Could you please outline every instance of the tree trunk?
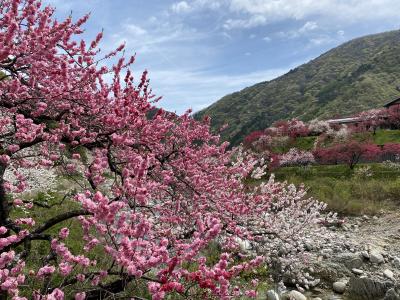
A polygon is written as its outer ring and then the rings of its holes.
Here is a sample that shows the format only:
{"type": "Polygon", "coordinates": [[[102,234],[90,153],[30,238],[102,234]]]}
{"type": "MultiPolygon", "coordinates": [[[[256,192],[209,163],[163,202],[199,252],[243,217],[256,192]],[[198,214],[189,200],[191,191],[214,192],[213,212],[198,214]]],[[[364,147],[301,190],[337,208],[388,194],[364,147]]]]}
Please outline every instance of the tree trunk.
{"type": "Polygon", "coordinates": [[[8,293],[6,291],[0,290],[0,300],[7,300],[8,298],[8,293]]]}
{"type": "MultiPolygon", "coordinates": [[[[5,166],[4,166],[0,164],[0,227],[6,225],[8,221],[9,216],[9,212],[8,201],[6,197],[6,193],[4,187],[4,180],[5,166]]],[[[8,296],[8,294],[6,291],[0,290],[0,300],[7,300],[8,296]]],[[[4,235],[6,236],[9,234],[7,233],[4,235]]]]}
{"type": "Polygon", "coordinates": [[[5,166],[1,165],[0,166],[0,226],[5,226],[8,221],[9,213],[8,201],[6,198],[6,193],[4,187],[4,180],[5,166]]]}

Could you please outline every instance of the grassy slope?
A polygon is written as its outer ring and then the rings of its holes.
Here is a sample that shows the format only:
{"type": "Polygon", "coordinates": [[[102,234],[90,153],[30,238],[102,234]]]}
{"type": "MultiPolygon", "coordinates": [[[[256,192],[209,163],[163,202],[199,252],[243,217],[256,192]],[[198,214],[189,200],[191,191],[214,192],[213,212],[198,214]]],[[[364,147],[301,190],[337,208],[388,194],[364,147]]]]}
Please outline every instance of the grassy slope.
{"type": "MultiPolygon", "coordinates": [[[[306,168],[294,167],[289,167],[278,169],[275,173],[277,180],[285,180],[296,185],[304,184],[309,191],[309,195],[328,204],[329,209],[340,213],[357,215],[362,214],[373,214],[378,212],[382,209],[389,208],[400,205],[400,170],[396,170],[386,167],[382,164],[369,164],[373,175],[369,177],[358,176],[345,165],[314,166],[306,168]]],[[[366,163],[355,167],[358,168],[365,167],[366,163]]]]}
{"type": "MultiPolygon", "coordinates": [[[[282,180],[286,180],[297,185],[304,183],[309,190],[310,195],[328,204],[329,209],[346,214],[374,214],[385,208],[400,205],[400,170],[389,168],[382,164],[361,164],[355,169],[367,166],[371,167],[372,176],[367,178],[359,178],[345,165],[322,165],[312,166],[308,168],[294,167],[287,167],[276,170],[277,179],[282,180]]],[[[374,136],[371,132],[362,136],[362,139],[370,140],[379,145],[387,143],[400,143],[400,130],[378,130],[374,136]]],[[[296,140],[295,146],[300,149],[307,150],[312,150],[313,144],[315,137],[303,137],[296,140]]]]}
{"type": "Polygon", "coordinates": [[[286,74],[272,81],[260,83],[224,97],[220,100],[194,116],[199,118],[206,114],[211,116],[213,128],[217,128],[226,123],[230,125],[224,133],[223,138],[237,144],[250,132],[268,127],[273,122],[277,120],[298,117],[304,120],[309,120],[317,117],[326,118],[338,115],[346,115],[382,105],[389,99],[399,95],[399,91],[395,88],[400,85],[400,31],[393,31],[355,39],[329,51],[317,58],[292,70],[286,74]]]}
{"type": "Polygon", "coordinates": [[[400,143],[400,130],[380,130],[375,133],[377,134],[372,137],[375,144],[382,145],[388,143],[400,143]]]}

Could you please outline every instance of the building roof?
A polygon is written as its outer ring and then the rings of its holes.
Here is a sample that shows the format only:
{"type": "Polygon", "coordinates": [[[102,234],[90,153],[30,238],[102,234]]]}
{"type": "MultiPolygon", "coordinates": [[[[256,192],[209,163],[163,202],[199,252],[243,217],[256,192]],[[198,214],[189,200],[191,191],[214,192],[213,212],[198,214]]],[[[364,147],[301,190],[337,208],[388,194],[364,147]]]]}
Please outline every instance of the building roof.
{"type": "Polygon", "coordinates": [[[397,98],[385,104],[384,107],[388,108],[389,107],[393,105],[400,104],[400,97],[397,98]]]}
{"type": "Polygon", "coordinates": [[[355,123],[360,121],[362,120],[358,117],[351,117],[349,118],[333,119],[327,120],[328,123],[333,124],[340,124],[351,123],[355,123]]]}

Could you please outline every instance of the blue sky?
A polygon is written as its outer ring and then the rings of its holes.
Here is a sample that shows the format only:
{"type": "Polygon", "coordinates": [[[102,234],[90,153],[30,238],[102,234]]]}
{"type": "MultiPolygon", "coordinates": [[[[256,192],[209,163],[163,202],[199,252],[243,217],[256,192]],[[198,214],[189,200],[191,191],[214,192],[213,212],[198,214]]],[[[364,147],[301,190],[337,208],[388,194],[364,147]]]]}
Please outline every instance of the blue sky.
{"type": "Polygon", "coordinates": [[[103,28],[105,36],[101,46],[105,51],[117,46],[122,42],[126,42],[127,50],[138,55],[134,70],[138,75],[146,68],[149,72],[153,91],[159,96],[164,96],[159,106],[180,113],[191,107],[195,112],[209,105],[225,95],[262,81],[270,80],[340,44],[355,37],[400,28],[400,0],[189,0],[183,1],[167,0],[48,0],[46,2],[57,8],[57,17],[64,18],[72,11],[74,18],[90,12],[92,16],[86,25],[85,38],[92,38],[103,28]]]}

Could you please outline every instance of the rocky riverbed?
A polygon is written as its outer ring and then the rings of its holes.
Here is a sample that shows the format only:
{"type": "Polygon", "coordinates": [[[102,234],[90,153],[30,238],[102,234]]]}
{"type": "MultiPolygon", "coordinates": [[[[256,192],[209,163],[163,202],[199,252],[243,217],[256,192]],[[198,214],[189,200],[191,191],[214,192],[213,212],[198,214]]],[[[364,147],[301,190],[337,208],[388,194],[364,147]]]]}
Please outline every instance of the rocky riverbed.
{"type": "Polygon", "coordinates": [[[306,250],[311,258],[305,267],[312,277],[319,279],[319,283],[308,291],[302,291],[293,290],[278,293],[272,290],[268,291],[266,298],[270,300],[288,299],[299,300],[313,299],[332,300],[400,300],[400,211],[393,212],[383,212],[378,216],[349,217],[344,219],[340,226],[333,226],[329,229],[331,233],[329,240],[316,243],[311,242],[306,245],[306,250]]]}

